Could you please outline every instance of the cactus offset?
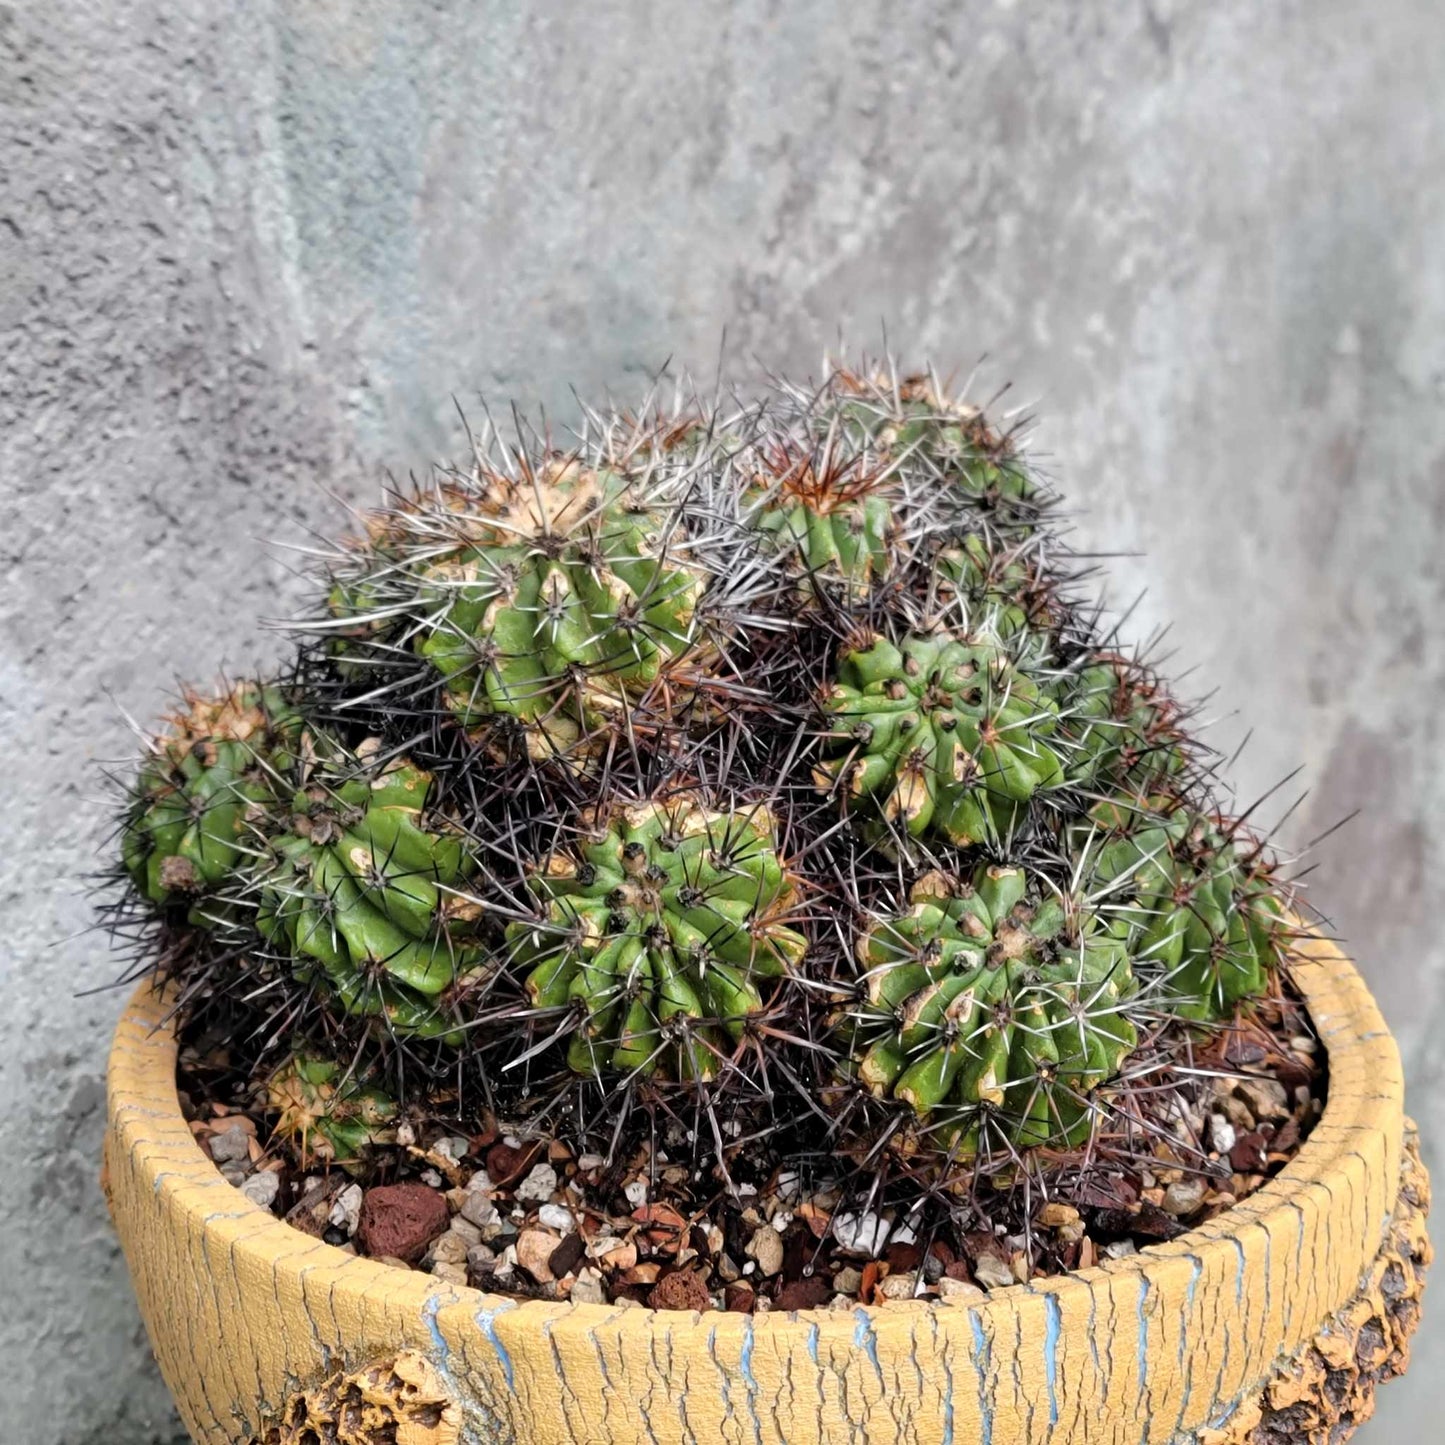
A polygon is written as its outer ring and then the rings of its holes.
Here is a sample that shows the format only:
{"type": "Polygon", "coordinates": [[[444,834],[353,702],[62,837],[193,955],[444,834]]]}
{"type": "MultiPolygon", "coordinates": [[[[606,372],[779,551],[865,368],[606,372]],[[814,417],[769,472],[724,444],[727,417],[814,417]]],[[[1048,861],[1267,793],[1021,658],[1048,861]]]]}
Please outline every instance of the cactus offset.
{"type": "Polygon", "coordinates": [[[278,1114],[274,1132],[293,1149],[304,1167],[333,1162],[352,1172],[361,1172],[368,1155],[378,1146],[393,1142],[397,1103],[385,1090],[356,1078],[335,1061],[308,1054],[294,1055],[273,1074],[267,1085],[267,1105],[278,1114]]]}
{"type": "Polygon", "coordinates": [[[254,683],[241,683],[216,696],[186,693],[186,710],[170,716],[168,731],[156,740],[134,786],[121,837],[123,863],[139,892],[159,906],[178,899],[189,901],[228,882],[244,858],[260,846],[259,820],[285,785],[285,777],[300,739],[300,721],[280,688],[254,683]]]}
{"type": "Polygon", "coordinates": [[[994,1111],[1021,1145],[1075,1137],[1082,1122],[1087,1130],[1086,1096],[1114,1075],[1137,1039],[1124,1008],[1134,988],[1125,944],[1095,915],[1079,914],[1053,895],[1029,900],[1029,880],[1023,869],[981,866],[968,883],[930,872],[913,886],[908,913],[873,921],[858,938],[861,996],[840,1022],[853,1035],[857,1076],[872,1093],[905,1102],[924,1120],[936,1117],[946,1125],[951,1147],[972,1151],[983,1112],[994,1111]]]}
{"type": "Polygon", "coordinates": [[[778,854],[773,818],[761,804],[717,811],[687,793],[670,799],[606,809],[574,848],[554,852],[532,876],[532,887],[547,909],[543,920],[510,925],[507,935],[519,959],[529,966],[525,989],[537,1007],[570,1007],[579,1021],[567,1058],[579,1073],[605,1068],[651,1072],[659,1067],[679,1077],[707,1077],[716,1071],[717,1061],[764,1004],[762,985],[794,968],[804,955],[805,939],[784,921],[797,891],[778,854]]]}
{"type": "Polygon", "coordinates": [[[345,655],[351,669],[364,669],[369,658],[383,680],[406,641],[439,673],[447,707],[467,730],[501,717],[520,725],[530,755],[575,760],[588,751],[593,732],[657,679],[665,663],[690,647],[702,583],[675,525],[641,485],[624,476],[555,457],[517,477],[481,467],[475,480],[450,479],[431,496],[418,497],[388,515],[384,545],[356,553],[356,565],[332,586],[331,609],[366,645],[345,655]]]}
{"type": "Polygon", "coordinates": [[[824,699],[829,751],[841,754],[818,764],[817,785],[843,793],[851,801],[873,801],[879,817],[897,834],[918,838],[931,830],[960,848],[1006,837],[1021,805],[1064,779],[1061,761],[1049,741],[1057,726],[1058,709],[1047,679],[1035,680],[997,644],[940,634],[905,637],[899,646],[881,637],[843,651],[836,681],[824,699]]]}
{"type": "Polygon", "coordinates": [[[1098,804],[1093,812],[1094,822],[1117,832],[1099,848],[1094,874],[1095,889],[1108,903],[1117,922],[1130,928],[1137,962],[1157,978],[1170,1008],[1191,1019],[1225,1018],[1239,1002],[1261,995],[1287,946],[1289,933],[1282,901],[1266,866],[1213,818],[1158,798],[1142,803],[1125,800],[1098,804]]]}
{"type": "Polygon", "coordinates": [[[288,828],[271,840],[270,862],[257,879],[259,930],[285,960],[343,1015],[380,1018],[394,1035],[459,1039],[463,1021],[457,1011],[457,997],[488,970],[488,955],[475,936],[479,908],[463,890],[475,866],[462,837],[443,820],[425,815],[431,776],[405,762],[375,768],[322,770],[295,796],[288,828]]]}

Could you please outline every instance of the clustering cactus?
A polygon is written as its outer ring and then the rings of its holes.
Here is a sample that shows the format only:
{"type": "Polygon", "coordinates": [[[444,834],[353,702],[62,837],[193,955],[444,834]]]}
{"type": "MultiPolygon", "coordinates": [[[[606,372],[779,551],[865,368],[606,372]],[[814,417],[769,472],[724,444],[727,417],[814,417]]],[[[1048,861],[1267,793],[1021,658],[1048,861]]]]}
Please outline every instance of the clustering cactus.
{"type": "Polygon", "coordinates": [[[1125,1116],[1137,1051],[1184,1048],[1268,990],[1289,946],[1289,901],[1261,847],[1225,814],[1183,708],[1154,674],[1099,633],[1052,523],[1056,502],[1014,444],[934,378],[835,370],[818,389],[780,384],[764,404],[688,402],[654,415],[590,414],[572,447],[477,438],[471,463],[395,500],[338,553],[292,682],[247,685],[190,709],[151,753],[125,807],[121,847],[135,896],[188,941],[163,956],[195,998],[220,987],[266,1015],[255,1034],[282,1051],[271,1089],[287,1129],[344,1157],[361,1153],[398,1104],[423,1107],[433,1090],[499,1107],[547,1109],[558,1130],[591,1115],[624,1120],[633,1104],[707,1111],[726,1096],[744,1128],[791,1128],[823,1150],[875,1155],[878,1139],[947,1160],[1085,1144],[1125,1116]]]}
{"type": "Polygon", "coordinates": [[[372,1150],[395,1139],[393,1125],[398,1112],[397,1103],[386,1091],[347,1072],[338,1061],[301,1053],[288,1058],[267,1083],[267,1104],[276,1115],[275,1134],[290,1146],[304,1165],[332,1161],[353,1172],[359,1171],[372,1150]]]}
{"type": "Polygon", "coordinates": [[[289,801],[289,809],[247,886],[259,889],[256,924],[262,938],[289,958],[298,976],[352,1017],[381,1016],[393,1032],[408,1037],[456,1036],[465,1024],[453,1005],[458,987],[487,966],[487,954],[474,937],[480,907],[463,891],[475,864],[456,826],[425,814],[431,776],[404,761],[373,768],[318,768],[289,801]]]}
{"type": "Polygon", "coordinates": [[[376,533],[382,544],[358,549],[330,593],[332,613],[345,627],[342,648],[390,664],[409,645],[436,671],[446,705],[465,728],[475,729],[500,716],[519,724],[529,755],[577,758],[587,752],[598,732],[625,711],[627,698],[654,683],[665,661],[684,652],[693,639],[699,584],[673,510],[640,479],[584,467],[576,460],[557,459],[512,475],[481,465],[471,476],[450,478],[433,498],[399,508],[376,533]]]}
{"type": "Polygon", "coordinates": [[[299,718],[278,688],[243,682],[212,697],[187,693],[185,711],[172,716],[168,729],[152,746],[129,797],[120,829],[123,864],[136,888],[153,904],[163,906],[179,900],[189,902],[229,881],[244,858],[256,850],[258,819],[285,788],[285,779],[300,732],[299,718]]]}

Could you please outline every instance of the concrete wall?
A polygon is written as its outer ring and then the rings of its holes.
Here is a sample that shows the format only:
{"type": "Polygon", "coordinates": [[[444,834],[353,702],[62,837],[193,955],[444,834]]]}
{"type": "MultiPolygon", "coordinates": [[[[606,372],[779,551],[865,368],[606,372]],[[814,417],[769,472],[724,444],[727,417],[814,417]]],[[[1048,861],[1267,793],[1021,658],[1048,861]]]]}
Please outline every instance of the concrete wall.
{"type": "MultiPolygon", "coordinates": [[[[1445,699],[1445,132],[1440,103],[1445,10],[1432,0],[1093,0],[1089,3],[720,3],[278,0],[0,3],[0,724],[7,782],[1,815],[0,1340],[8,1438],[44,1445],[170,1441],[176,1429],[149,1361],[95,1183],[103,1052],[117,997],[76,995],[111,976],[85,892],[104,826],[96,764],[129,748],[124,712],[151,718],[174,676],[201,678],[271,652],[258,620],[287,612],[299,590],[266,540],[339,525],[326,488],[354,497],[453,444],[450,394],[568,404],[568,386],[628,394],[669,355],[710,373],[725,329],[731,364],[809,368],[836,333],[965,367],[983,352],[1043,418],[1038,441],[1082,508],[1085,539],[1130,557],[1111,564],[1121,598],[1147,585],[1139,627],[1172,618],[1178,654],[1216,694],[1225,739],[1256,729],[1236,776],[1250,795],[1301,763],[1312,792],[1290,833],[1304,840],[1355,807],[1362,816],[1321,853],[1315,895],[1357,947],[1406,1049],[1434,1163],[1445,1140],[1441,704],[1445,699]]],[[[1437,1308],[1410,1381],[1390,1388],[1365,1441],[1428,1437],[1445,1401],[1445,1306],[1437,1308]]]]}

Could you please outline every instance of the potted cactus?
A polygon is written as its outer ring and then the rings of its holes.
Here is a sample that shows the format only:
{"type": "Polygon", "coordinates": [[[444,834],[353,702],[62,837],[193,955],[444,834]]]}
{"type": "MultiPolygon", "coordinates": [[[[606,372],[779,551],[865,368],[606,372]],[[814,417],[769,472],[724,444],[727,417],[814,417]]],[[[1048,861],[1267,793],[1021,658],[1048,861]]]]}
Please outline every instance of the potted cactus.
{"type": "Polygon", "coordinates": [[[196,1441],[724,1440],[1337,1442],[1368,1414],[1377,1382],[1403,1368],[1427,1258],[1425,1180],[1406,1119],[1397,1052],[1361,980],[1228,796],[1180,698],[1106,627],[1061,533],[1059,504],[1019,443],[928,375],[864,366],[746,400],[588,414],[575,437],[471,435],[467,461],[388,501],[329,556],[288,668],[184,697],[123,789],[116,917],[140,984],[118,1029],[111,1065],[106,1187],[159,1362],[196,1441]]]}

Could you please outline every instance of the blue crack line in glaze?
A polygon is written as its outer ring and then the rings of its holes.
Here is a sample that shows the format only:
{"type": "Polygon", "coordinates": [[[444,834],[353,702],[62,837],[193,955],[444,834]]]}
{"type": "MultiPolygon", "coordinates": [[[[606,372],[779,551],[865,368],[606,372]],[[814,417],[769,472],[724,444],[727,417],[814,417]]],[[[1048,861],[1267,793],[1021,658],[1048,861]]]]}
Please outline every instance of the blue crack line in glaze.
{"type": "Polygon", "coordinates": [[[973,1361],[978,1380],[978,1396],[982,1428],[982,1434],[979,1445],[992,1445],[993,1435],[993,1408],[987,1385],[987,1374],[990,1363],[991,1349],[980,1319],[974,1310],[969,1310],[973,1339],[973,1361]]]}
{"type": "Polygon", "coordinates": [[[1057,1297],[1052,1293],[1045,1293],[1046,1324],[1045,1345],[1046,1376],[1049,1405],[1049,1423],[1051,1428],[1058,1424],[1059,1412],[1057,1393],[1058,1363],[1058,1349],[1061,1330],[1061,1311],[1057,1297]]]}
{"type": "Polygon", "coordinates": [[[807,1339],[807,1348],[814,1365],[820,1367],[819,1350],[819,1342],[820,1332],[818,1324],[812,1323],[809,1328],[807,1339]]]}
{"type": "Polygon", "coordinates": [[[877,1375],[880,1385],[885,1382],[878,1354],[876,1336],[867,1311],[861,1307],[854,1310],[857,1322],[854,1334],[854,1346],[865,1349],[877,1375]]]}
{"type": "Polygon", "coordinates": [[[509,1390],[515,1397],[516,1391],[514,1377],[513,1363],[505,1346],[498,1336],[495,1329],[495,1320],[498,1314],[515,1307],[508,1303],[495,1308],[483,1307],[476,1312],[475,1318],[484,1335],[493,1347],[502,1366],[509,1390]]]}

